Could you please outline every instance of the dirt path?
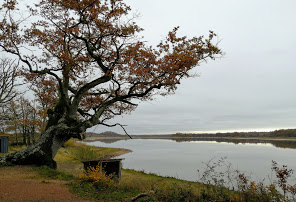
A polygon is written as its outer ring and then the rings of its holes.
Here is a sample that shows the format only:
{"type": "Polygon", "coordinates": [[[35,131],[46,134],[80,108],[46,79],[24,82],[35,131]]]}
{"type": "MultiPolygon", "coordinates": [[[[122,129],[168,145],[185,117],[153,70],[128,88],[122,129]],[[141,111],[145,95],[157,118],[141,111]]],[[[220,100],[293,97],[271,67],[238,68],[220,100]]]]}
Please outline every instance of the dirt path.
{"type": "Polygon", "coordinates": [[[64,181],[53,180],[33,179],[37,174],[31,167],[27,166],[15,166],[13,167],[0,167],[0,201],[87,201],[69,192],[69,188],[66,186],[64,181]]]}

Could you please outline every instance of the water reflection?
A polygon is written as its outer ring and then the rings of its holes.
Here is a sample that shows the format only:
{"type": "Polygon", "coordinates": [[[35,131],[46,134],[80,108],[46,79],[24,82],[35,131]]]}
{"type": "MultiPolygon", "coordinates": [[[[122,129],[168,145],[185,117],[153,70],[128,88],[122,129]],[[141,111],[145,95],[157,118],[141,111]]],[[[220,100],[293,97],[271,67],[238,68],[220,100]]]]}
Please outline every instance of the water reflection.
{"type": "Polygon", "coordinates": [[[190,139],[190,141],[179,140],[149,139],[138,139],[113,141],[113,143],[93,142],[89,142],[86,144],[102,147],[109,147],[126,148],[134,151],[121,157],[126,159],[123,162],[123,167],[126,168],[144,171],[148,173],[154,173],[163,176],[169,176],[191,181],[198,181],[198,175],[197,170],[202,170],[204,163],[214,158],[227,157],[228,161],[232,164],[233,168],[244,172],[248,175],[252,175],[254,179],[264,180],[268,181],[272,175],[271,168],[271,161],[274,160],[280,164],[288,165],[288,167],[296,171],[296,161],[294,160],[296,153],[295,141],[291,141],[242,139],[218,139],[212,140],[199,138],[197,139],[190,139]]]}
{"type": "Polygon", "coordinates": [[[238,138],[234,139],[230,138],[185,138],[187,139],[183,138],[184,139],[178,138],[180,139],[174,139],[174,141],[179,142],[198,141],[213,141],[219,143],[223,143],[244,144],[270,144],[276,147],[283,148],[285,148],[296,149],[296,142],[295,140],[277,139],[258,139],[242,138],[238,138]]]}
{"type": "MultiPolygon", "coordinates": [[[[236,138],[160,138],[163,140],[172,140],[178,142],[210,142],[223,143],[244,144],[252,144],[271,145],[280,148],[285,148],[296,149],[296,140],[282,139],[266,139],[236,138]]],[[[114,138],[114,139],[103,138],[101,139],[93,140],[89,141],[87,140],[84,142],[92,142],[99,141],[107,144],[111,144],[122,140],[123,139],[118,139],[114,138]]],[[[129,139],[124,139],[127,140],[129,139]]]]}

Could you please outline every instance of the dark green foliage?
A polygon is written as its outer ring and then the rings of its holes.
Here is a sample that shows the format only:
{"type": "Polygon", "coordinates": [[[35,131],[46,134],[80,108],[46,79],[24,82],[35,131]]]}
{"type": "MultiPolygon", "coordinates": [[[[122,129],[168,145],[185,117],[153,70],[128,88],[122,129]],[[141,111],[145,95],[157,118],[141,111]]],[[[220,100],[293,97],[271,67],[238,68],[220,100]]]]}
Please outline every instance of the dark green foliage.
{"type": "Polygon", "coordinates": [[[216,133],[205,133],[201,134],[183,133],[177,133],[170,136],[173,138],[210,138],[208,137],[215,138],[229,138],[233,137],[250,138],[254,138],[273,137],[296,137],[296,129],[280,129],[282,130],[277,130],[270,132],[236,132],[216,133]]]}
{"type": "Polygon", "coordinates": [[[285,130],[281,129],[283,130],[278,130],[271,132],[270,136],[273,137],[296,137],[296,129],[289,129],[285,130]]]}

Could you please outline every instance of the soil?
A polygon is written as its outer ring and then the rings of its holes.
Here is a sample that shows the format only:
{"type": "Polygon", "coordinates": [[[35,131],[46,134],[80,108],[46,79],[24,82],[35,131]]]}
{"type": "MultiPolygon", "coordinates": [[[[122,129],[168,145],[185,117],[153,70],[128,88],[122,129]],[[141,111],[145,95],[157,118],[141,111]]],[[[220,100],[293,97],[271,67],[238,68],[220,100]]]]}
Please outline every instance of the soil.
{"type": "Polygon", "coordinates": [[[81,198],[74,194],[69,191],[69,187],[66,185],[67,181],[53,180],[47,180],[38,178],[36,171],[32,167],[28,166],[16,166],[12,167],[0,167],[0,201],[47,201],[84,201],[88,201],[81,198]]]}

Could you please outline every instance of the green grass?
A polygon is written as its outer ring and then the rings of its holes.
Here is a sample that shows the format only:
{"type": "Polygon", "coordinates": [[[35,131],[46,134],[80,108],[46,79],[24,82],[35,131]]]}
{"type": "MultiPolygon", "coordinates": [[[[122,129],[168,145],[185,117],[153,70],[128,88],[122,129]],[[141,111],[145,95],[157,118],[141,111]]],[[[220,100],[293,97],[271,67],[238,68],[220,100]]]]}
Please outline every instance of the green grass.
{"type": "Polygon", "coordinates": [[[138,201],[228,201],[234,198],[235,194],[235,191],[230,191],[224,188],[219,189],[219,194],[213,186],[208,186],[198,183],[185,181],[173,178],[161,177],[154,174],[147,174],[141,171],[130,170],[128,169],[122,169],[122,179],[120,183],[116,183],[110,187],[104,187],[102,184],[99,188],[89,181],[76,181],[70,184],[73,193],[76,193],[83,197],[93,200],[106,201],[127,201],[144,192],[147,195],[138,201]]]}
{"type": "Polygon", "coordinates": [[[219,194],[216,194],[214,189],[209,186],[194,182],[190,182],[172,178],[158,176],[154,174],[147,174],[142,171],[138,171],[127,169],[122,169],[122,179],[120,183],[116,183],[112,186],[105,187],[104,185],[100,185],[100,187],[95,186],[92,182],[83,180],[74,182],[70,184],[72,192],[88,199],[103,201],[120,201],[129,200],[142,193],[146,193],[147,195],[138,201],[212,201],[226,199],[229,201],[234,195],[235,192],[222,188],[219,194]]]}
{"type": "Polygon", "coordinates": [[[100,158],[107,158],[111,156],[115,153],[122,151],[124,149],[116,148],[104,148],[100,147],[90,146],[80,143],[74,143],[70,145],[60,149],[57,154],[55,158],[56,161],[72,161],[75,163],[83,161],[92,160],[100,158]]]}
{"type": "Polygon", "coordinates": [[[37,171],[38,175],[43,179],[49,179],[62,180],[66,180],[66,181],[70,180],[74,180],[75,178],[75,176],[73,174],[65,172],[52,169],[46,166],[43,166],[39,167],[35,167],[34,170],[37,171]]]}

